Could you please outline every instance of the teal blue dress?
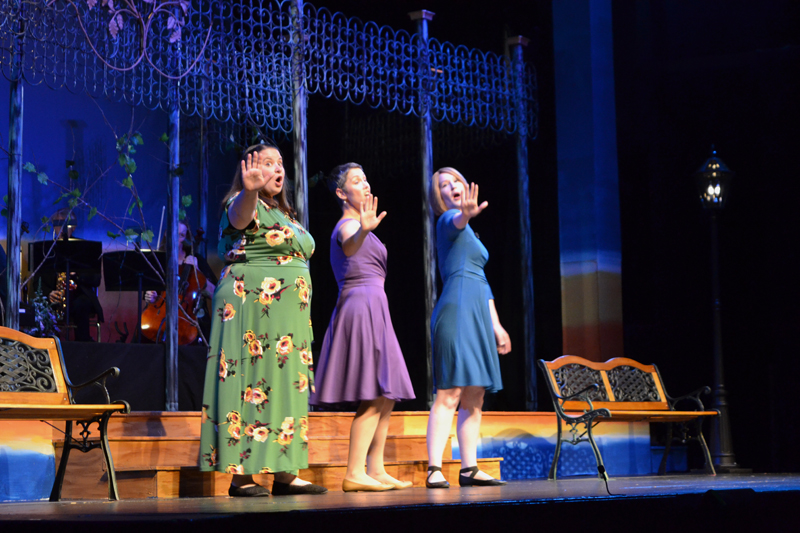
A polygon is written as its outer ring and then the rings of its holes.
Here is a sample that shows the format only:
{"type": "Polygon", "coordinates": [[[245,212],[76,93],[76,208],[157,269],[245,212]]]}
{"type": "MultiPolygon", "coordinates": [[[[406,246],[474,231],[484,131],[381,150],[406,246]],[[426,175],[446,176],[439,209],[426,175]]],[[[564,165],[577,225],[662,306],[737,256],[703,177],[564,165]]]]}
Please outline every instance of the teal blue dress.
{"type": "Polygon", "coordinates": [[[437,389],[447,389],[466,386],[482,386],[489,392],[495,392],[503,388],[492,321],[488,302],[494,298],[485,276],[484,267],[488,259],[488,252],[469,225],[460,231],[454,224],[453,219],[460,212],[454,209],[446,212],[439,218],[436,228],[438,263],[443,285],[443,290],[433,312],[431,323],[435,385],[437,389]]]}

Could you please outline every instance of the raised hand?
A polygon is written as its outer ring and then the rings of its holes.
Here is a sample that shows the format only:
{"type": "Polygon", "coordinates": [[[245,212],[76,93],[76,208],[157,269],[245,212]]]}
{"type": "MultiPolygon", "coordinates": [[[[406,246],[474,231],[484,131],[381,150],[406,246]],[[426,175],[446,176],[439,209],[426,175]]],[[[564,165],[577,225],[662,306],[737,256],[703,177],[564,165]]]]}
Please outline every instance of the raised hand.
{"type": "Polygon", "coordinates": [[[473,218],[479,214],[488,206],[487,200],[480,204],[478,204],[478,196],[479,188],[477,184],[471,183],[467,191],[465,191],[465,195],[461,202],[460,208],[463,215],[467,220],[473,218]]]}
{"type": "Polygon", "coordinates": [[[365,201],[361,202],[360,209],[359,208],[361,228],[365,232],[370,232],[376,229],[387,213],[385,211],[378,215],[377,216],[378,204],[378,199],[371,194],[366,195],[365,201]]]}
{"type": "Polygon", "coordinates": [[[261,160],[262,158],[260,150],[255,152],[248,154],[246,158],[241,161],[241,173],[243,186],[245,190],[252,191],[260,191],[266,184],[267,178],[262,171],[261,166],[261,160]]]}

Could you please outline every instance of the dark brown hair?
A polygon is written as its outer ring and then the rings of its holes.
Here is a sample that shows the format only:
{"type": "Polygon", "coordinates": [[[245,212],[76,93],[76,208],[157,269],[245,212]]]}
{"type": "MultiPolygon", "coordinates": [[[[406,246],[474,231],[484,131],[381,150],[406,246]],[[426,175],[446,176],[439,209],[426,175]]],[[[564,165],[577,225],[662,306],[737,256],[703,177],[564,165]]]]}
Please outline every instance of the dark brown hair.
{"type": "Polygon", "coordinates": [[[336,189],[343,189],[346,182],[346,178],[349,171],[356,168],[363,170],[362,166],[353,162],[342,164],[334,168],[326,179],[327,186],[338,202],[340,208],[343,208],[344,201],[336,195],[336,189]]]}
{"type": "MultiPolygon", "coordinates": [[[[286,195],[287,183],[286,177],[284,177],[284,185],[279,194],[272,198],[267,197],[261,190],[258,197],[271,207],[277,207],[287,215],[292,217],[296,217],[296,212],[289,203],[287,193],[286,195]]],[[[244,188],[241,173],[241,164],[237,164],[236,170],[231,187],[225,196],[222,201],[222,208],[227,207],[228,201],[244,188]]],[[[249,147],[242,153],[242,160],[246,159],[248,155],[271,148],[277,150],[280,155],[280,150],[277,146],[270,144],[257,144],[249,147]]]]}

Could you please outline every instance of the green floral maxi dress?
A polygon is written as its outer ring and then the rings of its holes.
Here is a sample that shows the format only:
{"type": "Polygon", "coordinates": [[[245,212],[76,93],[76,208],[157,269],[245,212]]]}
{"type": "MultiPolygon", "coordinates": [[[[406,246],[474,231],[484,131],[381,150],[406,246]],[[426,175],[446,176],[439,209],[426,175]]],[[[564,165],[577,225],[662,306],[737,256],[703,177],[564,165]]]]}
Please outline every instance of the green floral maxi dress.
{"type": "Polygon", "coordinates": [[[243,232],[230,225],[226,209],[221,221],[219,251],[227,262],[214,295],[212,324],[203,398],[200,470],[240,474],[296,471],[308,467],[308,402],[309,388],[313,389],[313,371],[311,349],[312,334],[309,307],[312,289],[307,262],[314,250],[314,240],[302,225],[259,199],[255,220],[243,232]]]}

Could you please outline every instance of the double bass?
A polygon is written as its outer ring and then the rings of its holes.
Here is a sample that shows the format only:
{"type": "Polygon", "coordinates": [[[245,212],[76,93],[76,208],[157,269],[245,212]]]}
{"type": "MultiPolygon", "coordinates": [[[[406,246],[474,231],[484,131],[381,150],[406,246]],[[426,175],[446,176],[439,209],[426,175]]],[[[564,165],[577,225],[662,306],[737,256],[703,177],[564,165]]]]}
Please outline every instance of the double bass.
{"type": "MultiPolygon", "coordinates": [[[[180,277],[178,287],[178,311],[179,315],[178,324],[178,345],[187,345],[196,341],[199,335],[199,331],[197,325],[198,313],[203,311],[203,291],[207,285],[207,277],[197,268],[191,264],[183,263],[180,269],[180,277]]],[[[162,291],[154,302],[147,304],[141,315],[141,335],[153,343],[166,342],[166,291],[162,291]]]]}

